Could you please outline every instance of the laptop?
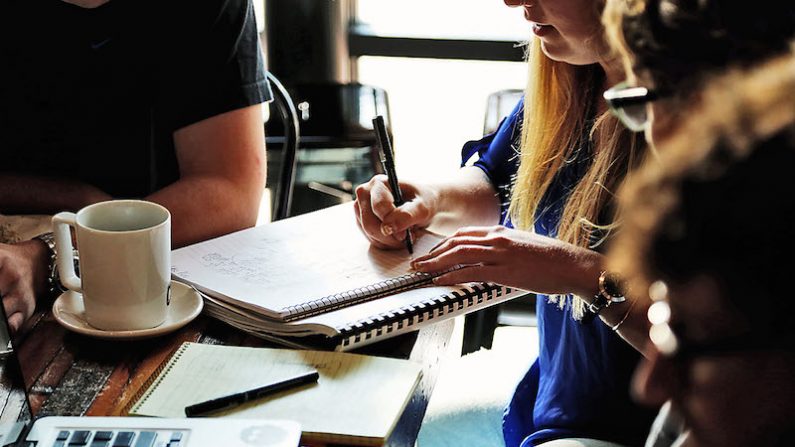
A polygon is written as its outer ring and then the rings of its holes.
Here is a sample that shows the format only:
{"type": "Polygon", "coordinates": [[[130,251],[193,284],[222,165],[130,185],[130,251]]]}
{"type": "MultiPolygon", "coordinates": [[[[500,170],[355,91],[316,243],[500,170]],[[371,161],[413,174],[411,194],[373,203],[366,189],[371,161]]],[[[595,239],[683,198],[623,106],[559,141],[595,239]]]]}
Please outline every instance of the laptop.
{"type": "Polygon", "coordinates": [[[51,416],[36,418],[32,415],[29,398],[24,385],[21,366],[13,343],[10,339],[4,310],[0,303],[0,420],[0,446],[27,447],[249,447],[297,447],[301,434],[299,424],[293,421],[246,419],[181,418],[173,419],[130,417],[103,417],[51,416]]]}

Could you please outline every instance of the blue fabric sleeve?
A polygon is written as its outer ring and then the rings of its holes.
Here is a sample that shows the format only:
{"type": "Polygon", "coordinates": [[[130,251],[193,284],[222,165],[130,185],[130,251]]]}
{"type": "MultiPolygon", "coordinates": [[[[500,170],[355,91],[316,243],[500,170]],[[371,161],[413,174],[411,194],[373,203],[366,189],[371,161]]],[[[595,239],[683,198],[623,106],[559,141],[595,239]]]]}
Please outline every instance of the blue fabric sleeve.
{"type": "Polygon", "coordinates": [[[467,142],[462,149],[462,157],[461,166],[466,165],[475,155],[479,156],[473,165],[481,169],[486,174],[498,195],[501,206],[501,222],[505,222],[512,186],[519,166],[519,145],[521,134],[521,125],[523,117],[523,100],[520,100],[510,115],[503,120],[495,132],[485,136],[481,140],[467,142]]]}

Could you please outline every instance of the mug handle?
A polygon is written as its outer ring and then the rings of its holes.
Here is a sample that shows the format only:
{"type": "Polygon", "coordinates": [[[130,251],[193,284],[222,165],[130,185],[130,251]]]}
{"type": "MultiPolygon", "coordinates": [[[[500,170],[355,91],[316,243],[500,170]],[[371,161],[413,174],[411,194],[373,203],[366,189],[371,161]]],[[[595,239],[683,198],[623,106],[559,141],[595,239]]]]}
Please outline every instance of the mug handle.
{"type": "Polygon", "coordinates": [[[82,286],[80,278],[75,274],[73,247],[70,227],[76,227],[76,214],[69,212],[60,212],[52,218],[53,229],[57,253],[57,267],[61,283],[67,288],[75,292],[82,293],[82,286]]]}

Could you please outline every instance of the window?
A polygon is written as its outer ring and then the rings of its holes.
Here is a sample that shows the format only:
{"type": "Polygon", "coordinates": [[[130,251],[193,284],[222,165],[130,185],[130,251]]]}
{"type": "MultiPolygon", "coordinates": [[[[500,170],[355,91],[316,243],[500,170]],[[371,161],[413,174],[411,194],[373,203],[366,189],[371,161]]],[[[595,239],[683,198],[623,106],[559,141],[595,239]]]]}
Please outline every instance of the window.
{"type": "Polygon", "coordinates": [[[358,0],[357,11],[357,20],[368,25],[375,33],[435,38],[455,38],[497,40],[520,41],[529,37],[529,27],[519,8],[508,8],[500,0],[459,0],[452,2],[445,0],[403,0],[390,2],[382,0],[358,0]]]}
{"type": "Polygon", "coordinates": [[[388,91],[397,167],[402,177],[428,180],[447,175],[458,169],[461,147],[464,142],[482,137],[488,94],[506,89],[523,89],[526,82],[526,64],[521,61],[521,50],[517,50],[518,57],[498,55],[487,48],[512,50],[516,43],[528,38],[529,28],[519,10],[506,7],[502,2],[477,0],[458,1],[454,4],[440,0],[403,0],[399,2],[385,2],[381,0],[359,0],[357,11],[358,30],[376,36],[401,36],[409,39],[393,42],[386,53],[381,51],[384,47],[365,42],[356,46],[352,35],[352,52],[358,54],[358,79],[361,83],[381,87],[388,91]],[[390,57],[388,54],[425,55],[427,47],[452,41],[451,45],[436,45],[432,58],[390,57]],[[477,57],[464,57],[477,60],[450,59],[467,52],[470,47],[477,57]]]}
{"type": "Polygon", "coordinates": [[[382,87],[388,92],[394,139],[396,164],[401,176],[429,180],[455,172],[459,166],[461,145],[467,141],[482,137],[488,94],[507,88],[523,88],[526,75],[525,63],[517,62],[467,61],[376,57],[360,57],[359,62],[359,78],[362,83],[382,87]]]}

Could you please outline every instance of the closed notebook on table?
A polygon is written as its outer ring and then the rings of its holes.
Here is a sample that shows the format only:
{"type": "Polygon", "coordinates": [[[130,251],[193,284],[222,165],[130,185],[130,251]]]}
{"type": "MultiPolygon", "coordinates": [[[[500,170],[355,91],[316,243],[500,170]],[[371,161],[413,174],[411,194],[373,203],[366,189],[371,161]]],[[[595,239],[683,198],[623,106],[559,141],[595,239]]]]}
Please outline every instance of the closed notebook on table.
{"type": "Polygon", "coordinates": [[[255,418],[272,418],[276,414],[280,419],[295,420],[301,424],[304,441],[335,442],[356,445],[381,445],[390,435],[420,379],[421,366],[411,361],[335,352],[306,351],[210,345],[187,342],[183,344],[163,365],[130,408],[129,414],[138,416],[185,417],[184,408],[189,405],[272,383],[315,368],[320,376],[318,382],[288,390],[246,403],[236,408],[210,414],[214,417],[255,418]]]}
{"type": "MultiPolygon", "coordinates": [[[[425,325],[507,300],[524,292],[494,284],[479,283],[449,287],[432,285],[433,275],[410,271],[411,257],[405,249],[383,250],[372,247],[357,226],[351,204],[345,204],[248,229],[175,250],[172,254],[172,273],[175,279],[191,284],[205,296],[207,313],[247,332],[276,341],[293,340],[295,346],[307,345],[348,350],[377,340],[413,330],[425,325]]],[[[441,240],[442,236],[423,230],[415,232],[415,256],[426,253],[441,240]]]]}

